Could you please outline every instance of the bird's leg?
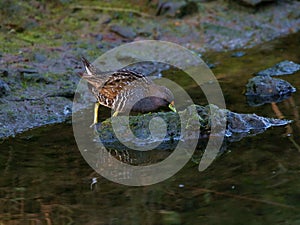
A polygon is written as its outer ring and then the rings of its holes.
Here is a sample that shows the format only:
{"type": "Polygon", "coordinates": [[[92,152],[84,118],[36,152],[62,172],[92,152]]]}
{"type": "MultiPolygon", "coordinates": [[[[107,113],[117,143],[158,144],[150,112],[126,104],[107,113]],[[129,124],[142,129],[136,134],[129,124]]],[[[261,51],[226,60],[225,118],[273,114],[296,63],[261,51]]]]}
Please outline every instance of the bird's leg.
{"type": "Polygon", "coordinates": [[[94,117],[93,124],[89,127],[92,127],[98,123],[98,114],[99,106],[100,106],[99,102],[96,102],[94,106],[94,117]]]}
{"type": "Polygon", "coordinates": [[[115,111],[112,116],[113,117],[117,116],[118,115],[118,111],[115,111]]]}

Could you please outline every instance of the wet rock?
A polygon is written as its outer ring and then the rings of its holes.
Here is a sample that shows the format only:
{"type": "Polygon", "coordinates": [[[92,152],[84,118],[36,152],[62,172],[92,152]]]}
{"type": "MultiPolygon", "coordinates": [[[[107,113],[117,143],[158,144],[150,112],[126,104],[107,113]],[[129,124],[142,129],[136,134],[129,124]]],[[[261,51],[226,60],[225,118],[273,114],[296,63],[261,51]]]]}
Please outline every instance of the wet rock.
{"type": "Polygon", "coordinates": [[[97,41],[102,41],[103,39],[103,35],[99,34],[97,34],[94,36],[97,41]]]}
{"type": "Polygon", "coordinates": [[[247,92],[246,90],[247,103],[251,106],[259,106],[267,103],[276,102],[281,102],[281,101],[290,97],[291,93],[295,92],[296,90],[290,83],[284,80],[280,79],[273,78],[269,76],[256,76],[256,77],[249,79],[248,83],[246,86],[247,92]]]}
{"type": "MultiPolygon", "coordinates": [[[[143,116],[129,116],[129,122],[132,133],[136,136],[131,136],[125,126],[122,125],[113,129],[111,123],[111,118],[101,123],[97,128],[98,135],[101,141],[107,148],[111,148],[119,150],[127,149],[122,143],[130,143],[137,146],[142,143],[135,143],[137,137],[148,143],[153,143],[157,142],[161,143],[156,149],[170,149],[175,148],[180,140],[188,141],[189,140],[197,140],[206,139],[210,136],[225,136],[226,140],[230,142],[238,141],[243,138],[249,136],[253,136],[263,132],[267,129],[274,126],[280,126],[285,125],[291,122],[290,120],[284,120],[261,117],[254,114],[238,114],[225,109],[221,109],[214,105],[204,106],[194,105],[196,106],[189,106],[186,110],[176,113],[171,112],[163,113],[162,112],[142,115],[143,116]],[[151,134],[157,133],[153,126],[150,134],[149,124],[152,119],[158,117],[162,118],[166,124],[166,134],[158,138],[152,138],[151,134]],[[126,141],[121,143],[115,134],[115,132],[121,132],[126,141]],[[210,128],[211,121],[213,118],[215,125],[215,131],[220,132],[212,134],[210,128]],[[223,128],[226,123],[225,133],[223,128]],[[227,117],[227,121],[223,119],[227,117]]],[[[123,119],[120,115],[120,122],[117,124],[123,124],[123,119]]],[[[157,132],[161,132],[161,130],[158,126],[157,132]]]]}
{"type": "Polygon", "coordinates": [[[272,67],[259,72],[255,75],[262,76],[273,76],[288,75],[292,74],[300,70],[300,64],[295,63],[292,61],[291,61],[286,60],[279,63],[278,63],[272,67]]]}
{"type": "Polygon", "coordinates": [[[67,116],[71,114],[72,112],[72,108],[68,105],[67,104],[64,108],[63,112],[65,116],[67,116]]]}
{"type": "Polygon", "coordinates": [[[39,63],[45,62],[47,59],[48,58],[44,55],[40,53],[35,53],[34,57],[35,61],[37,61],[39,63]]]}
{"type": "Polygon", "coordinates": [[[111,31],[118,34],[119,35],[125,38],[130,39],[134,39],[136,36],[136,34],[131,27],[128,27],[116,25],[112,25],[111,27],[110,25],[110,31],[111,31]]]}
{"type": "Polygon", "coordinates": [[[152,62],[148,61],[150,62],[142,62],[129,65],[123,68],[122,70],[127,70],[142,74],[146,76],[162,77],[162,72],[170,69],[170,65],[168,64],[163,63],[159,62],[152,62]]]}
{"type": "Polygon", "coordinates": [[[50,78],[46,77],[43,75],[35,73],[23,73],[23,80],[31,82],[40,83],[44,83],[48,84],[53,82],[50,78]]]}
{"type": "Polygon", "coordinates": [[[53,38],[56,39],[62,39],[63,36],[60,34],[54,34],[53,38]]]}
{"type": "Polygon", "coordinates": [[[170,1],[164,0],[166,1],[159,1],[157,9],[156,16],[165,15],[165,16],[182,18],[183,17],[187,15],[190,15],[198,12],[198,6],[196,2],[192,1],[186,1],[174,0],[170,1]]]}
{"type": "Polygon", "coordinates": [[[109,24],[112,20],[112,18],[110,17],[106,18],[105,18],[102,23],[103,24],[109,24]]]}
{"type": "Polygon", "coordinates": [[[24,28],[22,32],[25,30],[30,30],[35,28],[39,26],[40,24],[34,19],[28,19],[24,24],[24,28]]]}
{"type": "Polygon", "coordinates": [[[258,134],[262,133],[267,129],[271,127],[278,126],[283,126],[288,124],[292,122],[291,120],[283,120],[271,118],[262,117],[255,114],[240,114],[228,111],[227,114],[227,119],[228,123],[226,131],[226,136],[228,141],[233,142],[239,141],[240,140],[245,137],[250,136],[254,136],[258,134]]]}
{"type": "Polygon", "coordinates": [[[7,95],[10,90],[10,89],[7,83],[0,79],[0,97],[7,95]]]}
{"type": "Polygon", "coordinates": [[[9,73],[7,69],[1,69],[0,67],[0,76],[5,77],[7,77],[9,73]]]}
{"type": "Polygon", "coordinates": [[[60,89],[58,92],[56,89],[54,93],[49,93],[44,96],[45,97],[61,97],[71,99],[73,99],[75,94],[75,88],[73,87],[60,87],[60,89]]]}
{"type": "Polygon", "coordinates": [[[141,36],[148,37],[152,35],[153,35],[153,34],[157,28],[158,27],[154,24],[150,24],[150,23],[138,29],[138,34],[141,36]]]}
{"type": "Polygon", "coordinates": [[[15,135],[35,127],[39,127],[47,124],[60,123],[66,121],[70,117],[70,113],[65,113],[72,108],[72,101],[66,98],[56,97],[50,97],[37,100],[11,101],[7,101],[0,105],[0,138],[2,138],[15,135]]]}
{"type": "Polygon", "coordinates": [[[34,69],[26,68],[20,68],[22,69],[18,69],[18,72],[22,75],[25,73],[29,74],[33,74],[38,73],[38,71],[34,69]]]}
{"type": "Polygon", "coordinates": [[[213,33],[214,35],[219,34],[217,35],[227,36],[233,39],[234,39],[239,36],[241,36],[242,32],[239,30],[229,27],[208,22],[204,21],[206,22],[202,22],[201,24],[205,30],[206,33],[213,33]]]}
{"type": "Polygon", "coordinates": [[[216,64],[212,63],[206,63],[207,66],[211,69],[212,69],[216,68],[216,64]]]}
{"type": "Polygon", "coordinates": [[[231,54],[231,57],[241,57],[245,55],[246,53],[242,51],[237,51],[239,52],[235,52],[231,54]]]}

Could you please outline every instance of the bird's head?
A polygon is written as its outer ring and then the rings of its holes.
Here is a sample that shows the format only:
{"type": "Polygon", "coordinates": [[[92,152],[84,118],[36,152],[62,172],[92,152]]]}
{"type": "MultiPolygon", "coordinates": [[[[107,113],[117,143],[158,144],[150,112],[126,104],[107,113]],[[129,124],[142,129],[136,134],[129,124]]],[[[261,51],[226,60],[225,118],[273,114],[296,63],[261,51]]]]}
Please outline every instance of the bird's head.
{"type": "Polygon", "coordinates": [[[172,101],[169,105],[168,107],[174,112],[178,112],[177,111],[175,107],[174,101],[172,101]]]}
{"type": "Polygon", "coordinates": [[[158,96],[159,94],[158,98],[159,97],[166,100],[168,102],[168,106],[173,112],[177,112],[175,106],[174,100],[174,96],[173,94],[167,87],[163,86],[157,86],[159,90],[158,91],[156,94],[159,93],[158,96]]]}

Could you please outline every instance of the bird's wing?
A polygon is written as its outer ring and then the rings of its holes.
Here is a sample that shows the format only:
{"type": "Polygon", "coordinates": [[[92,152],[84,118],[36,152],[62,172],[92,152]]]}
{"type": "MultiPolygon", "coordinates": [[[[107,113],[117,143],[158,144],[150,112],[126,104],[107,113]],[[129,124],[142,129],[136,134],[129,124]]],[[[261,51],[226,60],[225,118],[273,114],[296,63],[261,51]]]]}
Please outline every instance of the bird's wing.
{"type": "Polygon", "coordinates": [[[151,83],[152,81],[147,79],[147,78],[140,74],[135,73],[131,71],[117,71],[112,74],[108,78],[98,90],[99,100],[103,100],[99,102],[107,103],[106,106],[111,107],[116,98],[120,93],[124,93],[129,94],[133,92],[133,90],[139,87],[147,85],[151,83]]]}
{"type": "Polygon", "coordinates": [[[129,71],[117,71],[119,72],[115,72],[110,76],[108,78],[103,84],[102,88],[101,89],[104,95],[106,93],[112,93],[110,94],[114,97],[119,94],[122,90],[131,89],[135,87],[133,86],[139,86],[143,84],[148,84],[152,82],[142,75],[129,71]]]}

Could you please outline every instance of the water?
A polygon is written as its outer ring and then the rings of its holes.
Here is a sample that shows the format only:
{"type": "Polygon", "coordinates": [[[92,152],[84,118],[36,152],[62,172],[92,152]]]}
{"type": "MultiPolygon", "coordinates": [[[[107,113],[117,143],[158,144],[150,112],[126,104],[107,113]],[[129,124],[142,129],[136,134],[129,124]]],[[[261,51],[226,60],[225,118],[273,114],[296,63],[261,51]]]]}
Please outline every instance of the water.
{"type": "MultiPolygon", "coordinates": [[[[192,160],[174,176],[161,183],[145,187],[128,187],[111,182],[96,174],[83,159],[76,145],[70,123],[49,126],[30,131],[4,141],[0,146],[0,224],[110,224],[183,224],[232,225],[249,224],[253,225],[266,224],[300,224],[300,166],[299,162],[300,154],[296,144],[300,145],[299,107],[299,90],[287,101],[277,104],[278,108],[286,118],[295,120],[291,127],[294,133],[289,139],[286,135],[287,127],[277,127],[257,136],[245,138],[241,141],[228,145],[226,152],[213,162],[205,172],[198,172],[198,165],[192,160]],[[97,178],[97,183],[91,186],[92,178],[97,178]]],[[[277,117],[270,104],[254,108],[247,106],[243,93],[248,79],[256,72],[285,59],[300,63],[299,34],[297,34],[246,51],[246,55],[240,58],[231,58],[232,52],[207,55],[212,62],[219,62],[214,72],[222,87],[228,109],[242,113],[255,113],[261,116],[277,117]]],[[[300,87],[299,72],[295,75],[279,77],[292,83],[298,90],[300,87]]],[[[206,101],[192,86],[189,92],[199,104],[206,101]]]]}

